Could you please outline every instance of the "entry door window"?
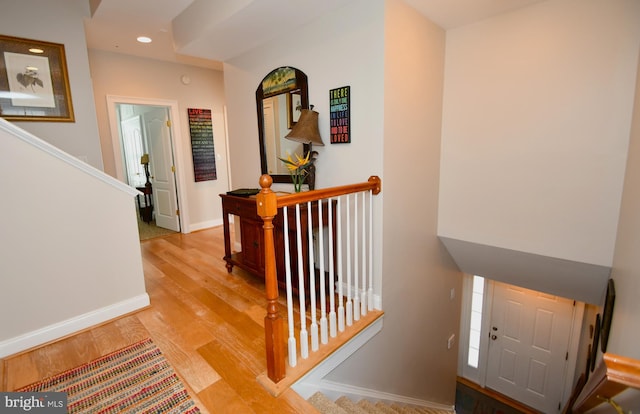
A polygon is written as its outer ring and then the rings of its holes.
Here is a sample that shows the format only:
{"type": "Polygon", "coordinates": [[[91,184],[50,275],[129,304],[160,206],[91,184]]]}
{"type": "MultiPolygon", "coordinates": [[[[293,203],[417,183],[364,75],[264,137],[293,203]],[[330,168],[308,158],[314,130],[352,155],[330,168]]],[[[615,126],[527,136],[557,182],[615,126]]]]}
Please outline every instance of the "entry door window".
{"type": "Polygon", "coordinates": [[[477,369],[479,363],[482,320],[482,316],[484,293],[484,289],[485,281],[483,277],[475,275],[477,276],[473,276],[472,293],[472,299],[470,316],[469,337],[467,364],[472,367],[477,369]]]}
{"type": "Polygon", "coordinates": [[[486,350],[488,345],[486,319],[490,313],[492,285],[489,280],[482,276],[466,274],[463,280],[463,294],[460,330],[460,343],[459,354],[458,375],[478,384],[484,387],[484,375],[486,368],[486,350]]]}

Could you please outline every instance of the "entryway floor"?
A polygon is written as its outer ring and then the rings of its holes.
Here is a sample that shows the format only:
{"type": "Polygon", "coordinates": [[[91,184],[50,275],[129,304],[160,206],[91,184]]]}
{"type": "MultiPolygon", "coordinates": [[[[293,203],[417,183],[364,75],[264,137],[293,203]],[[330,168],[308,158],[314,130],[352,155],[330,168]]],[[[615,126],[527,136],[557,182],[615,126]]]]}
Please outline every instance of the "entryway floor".
{"type": "Polygon", "coordinates": [[[482,388],[478,385],[468,380],[459,377],[457,382],[456,391],[456,399],[455,406],[456,414],[540,414],[539,412],[523,405],[509,398],[489,389],[482,388]]]}

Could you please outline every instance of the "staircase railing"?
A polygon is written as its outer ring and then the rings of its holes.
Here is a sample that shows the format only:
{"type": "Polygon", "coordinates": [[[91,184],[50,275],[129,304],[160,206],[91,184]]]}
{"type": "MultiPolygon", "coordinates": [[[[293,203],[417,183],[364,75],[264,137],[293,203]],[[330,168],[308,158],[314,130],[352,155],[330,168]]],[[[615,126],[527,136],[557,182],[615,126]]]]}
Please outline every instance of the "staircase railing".
{"type": "Polygon", "coordinates": [[[616,408],[617,405],[613,399],[617,395],[628,388],[632,388],[640,390],[640,361],[626,357],[605,353],[601,361],[591,375],[588,381],[579,381],[569,401],[563,411],[563,414],[568,413],[575,414],[584,413],[602,404],[607,403],[616,408]]]}
{"type": "Polygon", "coordinates": [[[271,190],[272,178],[264,174],[260,179],[261,190],[257,197],[257,210],[264,222],[264,255],[267,304],[265,322],[267,377],[274,383],[279,383],[287,374],[287,364],[294,368],[298,363],[298,356],[305,359],[335,338],[342,334],[370,311],[377,311],[374,296],[372,260],[373,244],[372,230],[373,214],[373,196],[381,192],[381,179],[372,175],[367,182],[290,194],[280,195],[271,190]],[[287,329],[279,308],[279,275],[281,284],[286,285],[287,329]],[[277,231],[273,223],[278,220],[277,231]],[[296,324],[296,312],[299,320],[296,324]]]}

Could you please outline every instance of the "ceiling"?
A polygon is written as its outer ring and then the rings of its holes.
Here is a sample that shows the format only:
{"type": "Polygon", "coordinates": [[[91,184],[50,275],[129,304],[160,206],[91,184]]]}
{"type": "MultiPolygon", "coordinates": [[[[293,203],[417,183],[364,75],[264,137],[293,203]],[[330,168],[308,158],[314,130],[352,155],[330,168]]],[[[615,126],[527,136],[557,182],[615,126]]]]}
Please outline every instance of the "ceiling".
{"type": "MultiPolygon", "coordinates": [[[[297,26],[306,24],[325,13],[343,6],[354,0],[120,0],[90,0],[93,16],[85,20],[88,48],[217,69],[223,68],[220,62],[234,57],[291,30],[297,26]],[[140,34],[153,38],[153,43],[141,44],[135,40],[140,34]],[[278,24],[283,21],[296,23],[278,24]]],[[[544,0],[403,0],[444,29],[449,29],[472,23],[511,10],[544,0]]]]}

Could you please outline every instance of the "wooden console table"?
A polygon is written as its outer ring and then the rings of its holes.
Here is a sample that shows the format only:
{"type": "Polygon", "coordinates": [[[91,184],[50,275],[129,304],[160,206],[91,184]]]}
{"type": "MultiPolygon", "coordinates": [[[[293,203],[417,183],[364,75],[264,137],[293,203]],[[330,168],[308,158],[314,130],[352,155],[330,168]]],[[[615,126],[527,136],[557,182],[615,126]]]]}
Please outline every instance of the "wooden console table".
{"type": "MultiPolygon", "coordinates": [[[[237,266],[257,276],[264,278],[265,273],[263,220],[257,213],[256,196],[243,197],[224,194],[220,194],[222,205],[226,267],[229,273],[237,266]],[[232,254],[230,232],[229,215],[233,215],[239,218],[240,226],[240,237],[242,250],[232,254]]],[[[281,208],[273,220],[277,278],[280,288],[286,287],[284,253],[284,238],[283,213],[281,208]]],[[[289,244],[291,251],[291,266],[292,286],[297,292],[298,280],[296,221],[295,208],[289,208],[288,213],[289,244]]],[[[304,275],[308,275],[308,242],[308,210],[306,204],[302,204],[300,210],[300,226],[302,242],[301,250],[304,269],[304,275]]],[[[318,219],[317,202],[312,202],[312,225],[316,230],[318,226],[318,219]]],[[[328,219],[328,209],[323,205],[323,227],[327,227],[328,219]]],[[[332,203],[333,216],[335,219],[335,203],[332,203]]],[[[335,237],[335,222],[332,229],[335,237]]]]}
{"type": "Polygon", "coordinates": [[[135,188],[143,194],[141,195],[137,195],[137,202],[141,218],[145,223],[150,223],[153,218],[153,208],[152,195],[153,193],[151,184],[140,187],[135,188]],[[141,197],[143,198],[141,203],[141,197]]]}

